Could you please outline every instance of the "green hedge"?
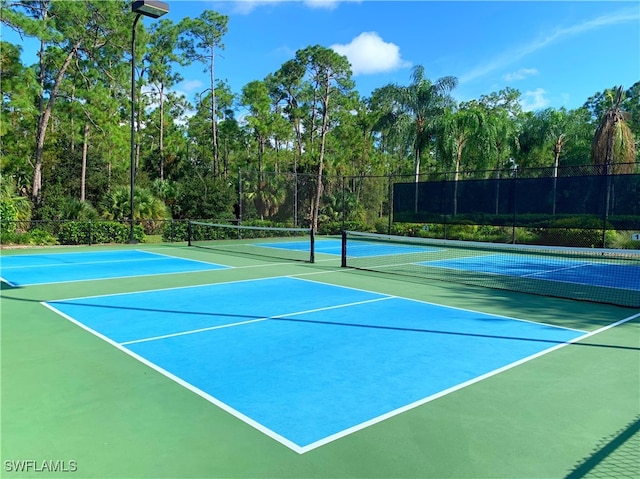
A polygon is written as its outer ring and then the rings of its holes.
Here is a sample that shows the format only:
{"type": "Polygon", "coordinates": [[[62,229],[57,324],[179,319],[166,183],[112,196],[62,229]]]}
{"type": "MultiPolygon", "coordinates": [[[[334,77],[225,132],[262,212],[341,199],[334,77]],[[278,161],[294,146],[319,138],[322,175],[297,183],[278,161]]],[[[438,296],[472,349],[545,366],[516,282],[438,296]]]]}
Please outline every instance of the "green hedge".
{"type": "MultiPolygon", "coordinates": [[[[58,232],[58,239],[61,244],[73,245],[90,244],[127,243],[130,237],[130,226],[128,225],[116,222],[103,222],[77,221],[62,224],[58,232]]],[[[143,242],[145,237],[143,227],[139,225],[134,225],[134,238],[139,242],[143,242]]]]}

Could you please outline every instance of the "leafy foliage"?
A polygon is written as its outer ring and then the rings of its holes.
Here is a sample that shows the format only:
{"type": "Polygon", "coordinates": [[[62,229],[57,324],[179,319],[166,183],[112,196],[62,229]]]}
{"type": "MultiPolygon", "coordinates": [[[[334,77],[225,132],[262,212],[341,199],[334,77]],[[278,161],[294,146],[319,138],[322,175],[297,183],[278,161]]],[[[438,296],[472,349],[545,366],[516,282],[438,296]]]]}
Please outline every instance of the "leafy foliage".
{"type": "MultiPolygon", "coordinates": [[[[450,75],[431,81],[422,66],[415,66],[405,83],[382,85],[365,99],[355,91],[347,58],[317,44],[301,48],[275,71],[233,93],[226,80],[216,78],[214,68],[230,26],[228,17],[209,9],[199,16],[176,23],[166,19],[138,24],[136,91],[140,91],[136,136],[134,218],[149,235],[164,227],[164,219],[237,219],[242,202],[244,219],[309,222],[321,230],[332,230],[344,219],[362,228],[372,228],[378,221],[387,224],[390,213],[387,183],[366,176],[411,175],[412,180],[444,177],[458,181],[472,176],[487,178],[515,174],[517,168],[537,167],[557,169],[569,165],[627,163],[611,167],[611,173],[639,173],[640,83],[598,91],[576,110],[552,109],[524,113],[519,90],[507,87],[457,105],[451,95],[458,81],[450,75]],[[210,83],[193,104],[172,89],[180,79],[179,68],[199,62],[210,75],[210,83]],[[300,182],[268,180],[267,175],[308,175],[300,182]],[[257,170],[256,181],[242,184],[242,170],[257,170]],[[345,191],[328,178],[351,177],[345,191]]],[[[0,171],[4,184],[13,184],[12,193],[2,196],[3,233],[11,228],[8,218],[66,221],[104,219],[125,224],[129,221],[130,145],[130,22],[121,21],[131,10],[125,1],[82,0],[75,2],[3,2],[2,23],[40,42],[39,63],[33,67],[21,64],[21,46],[2,42],[0,50],[0,87],[3,99],[0,115],[0,171]]],[[[65,239],[77,241],[85,232],[67,231],[65,239]]]]}

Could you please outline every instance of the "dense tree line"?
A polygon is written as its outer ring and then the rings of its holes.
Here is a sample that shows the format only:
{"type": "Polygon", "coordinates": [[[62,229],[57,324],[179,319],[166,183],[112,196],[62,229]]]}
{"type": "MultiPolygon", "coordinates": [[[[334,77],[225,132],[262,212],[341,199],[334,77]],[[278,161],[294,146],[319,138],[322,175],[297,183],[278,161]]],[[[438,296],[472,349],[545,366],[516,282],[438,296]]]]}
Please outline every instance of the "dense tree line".
{"type": "MultiPolygon", "coordinates": [[[[453,172],[456,181],[472,170],[487,170],[487,176],[518,167],[551,167],[597,163],[616,166],[616,173],[637,172],[640,131],[640,81],[625,89],[615,85],[586,99],[583,107],[573,110],[549,108],[533,112],[522,111],[519,91],[509,88],[458,104],[452,96],[458,82],[454,76],[430,80],[422,66],[415,67],[407,85],[383,85],[364,98],[355,89],[348,60],[331,50],[317,45],[301,49],[275,72],[246,84],[239,93],[232,91],[227,81],[216,76],[215,61],[223,46],[229,18],[209,9],[196,18],[186,18],[178,23],[163,19],[137,29],[136,185],[135,218],[233,218],[240,169],[256,170],[259,179],[244,191],[253,197],[258,217],[269,218],[284,199],[279,189],[262,177],[269,173],[301,173],[316,178],[314,194],[309,196],[309,222],[316,226],[323,200],[322,176],[412,175],[416,180],[426,173],[453,172]],[[194,62],[202,63],[211,83],[192,103],[172,90],[182,80],[179,68],[194,62]]],[[[19,45],[2,42],[0,52],[0,85],[2,93],[0,166],[3,180],[1,199],[21,218],[52,219],[104,218],[118,221],[129,220],[128,196],[130,157],[129,145],[131,21],[130,3],[121,0],[61,2],[46,0],[19,2],[0,0],[2,26],[39,40],[38,64],[22,65],[19,45]]]]}

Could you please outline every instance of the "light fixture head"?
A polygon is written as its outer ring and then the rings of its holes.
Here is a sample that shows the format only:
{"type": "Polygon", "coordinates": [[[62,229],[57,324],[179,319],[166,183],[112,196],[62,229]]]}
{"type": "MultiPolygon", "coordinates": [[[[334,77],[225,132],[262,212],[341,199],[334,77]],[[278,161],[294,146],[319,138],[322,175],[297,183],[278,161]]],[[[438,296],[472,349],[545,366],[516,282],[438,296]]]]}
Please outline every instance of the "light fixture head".
{"type": "Polygon", "coordinates": [[[169,7],[167,3],[161,1],[155,0],[137,0],[132,3],[131,9],[133,13],[141,14],[153,18],[158,18],[165,14],[169,12],[169,7]]]}

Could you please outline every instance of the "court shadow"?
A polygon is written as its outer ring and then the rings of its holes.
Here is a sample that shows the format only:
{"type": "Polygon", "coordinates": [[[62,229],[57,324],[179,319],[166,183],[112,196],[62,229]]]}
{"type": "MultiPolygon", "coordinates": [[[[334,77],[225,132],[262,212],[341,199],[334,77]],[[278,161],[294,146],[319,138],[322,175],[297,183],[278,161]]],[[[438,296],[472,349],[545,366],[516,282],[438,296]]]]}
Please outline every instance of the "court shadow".
{"type": "MultiPolygon", "coordinates": [[[[242,314],[227,312],[218,312],[204,309],[192,310],[176,310],[164,308],[157,308],[146,306],[123,306],[119,305],[78,303],[73,300],[58,300],[47,303],[53,305],[80,305],[85,308],[108,309],[121,312],[126,311],[134,313],[139,312],[151,312],[169,315],[182,316],[204,316],[236,319],[240,324],[244,322],[252,322],[258,320],[291,322],[335,326],[409,332],[436,335],[449,335],[517,341],[547,343],[550,347],[558,345],[567,344],[567,341],[560,340],[490,334],[473,333],[468,331],[444,330],[439,330],[424,328],[412,328],[395,326],[391,324],[379,325],[369,324],[361,322],[342,322],[315,320],[277,316],[267,316],[256,314],[242,314]]],[[[569,344],[573,346],[607,348],[625,350],[640,350],[638,347],[580,341],[569,344]]],[[[43,302],[36,299],[28,299],[5,296],[4,299],[21,302],[43,302]]],[[[633,316],[628,320],[635,320],[638,316],[633,316]]]]}
{"type": "Polygon", "coordinates": [[[564,479],[577,479],[586,477],[593,478],[612,478],[637,477],[640,464],[640,414],[622,429],[613,435],[602,439],[592,454],[580,462],[564,479]]]}
{"type": "MultiPolygon", "coordinates": [[[[268,320],[275,321],[281,321],[325,325],[334,326],[364,328],[394,331],[412,332],[439,335],[446,335],[493,339],[539,343],[545,343],[554,346],[568,344],[567,341],[526,337],[511,336],[492,334],[484,334],[461,331],[455,331],[437,330],[418,328],[409,328],[386,325],[376,325],[357,323],[352,323],[329,321],[309,320],[297,318],[272,317],[268,320]]],[[[570,346],[585,346],[629,350],[640,350],[640,348],[629,346],[600,344],[584,342],[574,342],[570,346]]]]}

